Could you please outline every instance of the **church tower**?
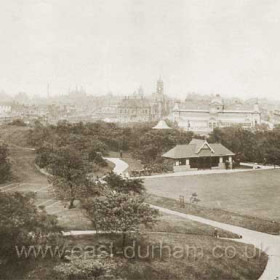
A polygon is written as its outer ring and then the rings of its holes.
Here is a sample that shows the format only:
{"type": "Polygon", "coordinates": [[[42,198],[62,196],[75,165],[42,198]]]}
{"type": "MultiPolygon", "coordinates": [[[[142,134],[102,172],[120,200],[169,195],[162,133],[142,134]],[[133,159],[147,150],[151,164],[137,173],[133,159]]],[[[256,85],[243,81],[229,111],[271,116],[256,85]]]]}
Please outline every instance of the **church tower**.
{"type": "Polygon", "coordinates": [[[164,84],[161,78],[159,78],[159,80],[157,82],[157,94],[163,95],[164,93],[164,84]]]}

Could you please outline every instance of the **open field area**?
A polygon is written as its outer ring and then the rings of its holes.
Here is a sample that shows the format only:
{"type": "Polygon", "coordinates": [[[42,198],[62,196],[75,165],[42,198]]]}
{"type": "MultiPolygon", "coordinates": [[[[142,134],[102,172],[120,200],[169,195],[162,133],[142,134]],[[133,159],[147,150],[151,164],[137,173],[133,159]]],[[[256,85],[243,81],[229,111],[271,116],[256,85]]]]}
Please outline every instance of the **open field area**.
{"type": "Polygon", "coordinates": [[[29,127],[23,126],[3,125],[0,126],[1,130],[0,139],[10,145],[16,145],[22,147],[27,147],[32,148],[28,143],[28,132],[30,129],[29,127]]]}
{"type": "Polygon", "coordinates": [[[186,202],[188,202],[190,195],[196,191],[200,200],[199,205],[211,208],[223,209],[241,214],[280,222],[280,172],[277,168],[276,170],[268,170],[230,174],[222,174],[200,175],[179,177],[157,178],[146,178],[144,182],[148,192],[157,196],[171,198],[178,200],[180,195],[185,197],[186,202]]]}
{"type": "MultiPolygon", "coordinates": [[[[153,228],[144,230],[144,232],[154,232],[158,233],[160,232],[168,234],[177,234],[190,235],[205,236],[209,236],[213,237],[214,227],[190,220],[188,220],[172,215],[162,213],[160,218],[157,224],[153,228]]],[[[222,238],[240,238],[235,234],[224,230],[220,230],[218,235],[222,238]]]]}
{"type": "Polygon", "coordinates": [[[171,198],[161,197],[151,194],[147,197],[146,201],[152,205],[158,206],[181,213],[193,215],[219,222],[233,225],[238,226],[243,228],[247,228],[258,232],[269,233],[269,234],[278,235],[280,231],[280,223],[246,215],[244,215],[216,208],[209,208],[197,205],[193,205],[186,203],[184,208],[180,205],[179,201],[171,198]]]}

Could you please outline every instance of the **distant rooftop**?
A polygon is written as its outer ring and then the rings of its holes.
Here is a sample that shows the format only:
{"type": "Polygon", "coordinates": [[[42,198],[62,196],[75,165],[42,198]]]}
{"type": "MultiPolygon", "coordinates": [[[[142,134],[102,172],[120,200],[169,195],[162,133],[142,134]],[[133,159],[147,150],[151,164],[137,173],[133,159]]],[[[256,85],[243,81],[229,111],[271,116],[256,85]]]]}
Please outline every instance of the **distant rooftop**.
{"type": "Polygon", "coordinates": [[[152,128],[155,129],[170,129],[172,128],[168,126],[164,120],[160,120],[157,125],[152,128]]]}

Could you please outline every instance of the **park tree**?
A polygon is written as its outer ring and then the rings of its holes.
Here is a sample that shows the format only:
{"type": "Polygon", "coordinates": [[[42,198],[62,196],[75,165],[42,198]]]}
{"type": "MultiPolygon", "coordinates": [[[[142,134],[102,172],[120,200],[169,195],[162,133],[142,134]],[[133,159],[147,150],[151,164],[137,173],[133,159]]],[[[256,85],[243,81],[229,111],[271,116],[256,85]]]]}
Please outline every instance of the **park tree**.
{"type": "Polygon", "coordinates": [[[244,129],[239,126],[233,126],[231,127],[219,128],[215,128],[208,138],[209,143],[220,143],[235,153],[239,153],[239,159],[242,161],[251,161],[253,162],[260,161],[258,160],[263,157],[258,153],[260,152],[259,145],[258,141],[254,132],[244,129]]]}
{"type": "Polygon", "coordinates": [[[272,147],[268,149],[265,154],[265,162],[266,164],[270,164],[274,165],[274,168],[277,164],[279,167],[280,163],[280,149],[275,147],[272,147]]]}
{"type": "Polygon", "coordinates": [[[0,262],[7,262],[16,255],[16,246],[20,247],[24,245],[37,244],[47,241],[51,236],[60,235],[60,229],[57,223],[56,216],[49,215],[42,209],[37,208],[34,203],[34,194],[28,194],[24,195],[20,193],[10,193],[0,192],[0,262]]]}
{"type": "Polygon", "coordinates": [[[75,207],[75,201],[77,200],[81,201],[86,198],[92,196],[97,196],[101,194],[103,189],[102,189],[101,185],[97,185],[88,178],[81,176],[80,178],[76,178],[70,181],[63,177],[55,176],[50,176],[48,181],[52,184],[54,193],[57,198],[62,201],[66,204],[68,204],[68,208],[70,209],[75,207]]]}
{"type": "Polygon", "coordinates": [[[2,143],[1,145],[0,143],[0,183],[3,183],[8,180],[11,175],[11,167],[8,158],[8,149],[7,145],[2,143]]]}
{"type": "Polygon", "coordinates": [[[43,146],[46,142],[50,142],[50,138],[54,135],[51,131],[50,127],[45,126],[42,124],[37,120],[33,129],[29,130],[28,141],[29,144],[35,147],[39,147],[43,146]]]}
{"type": "Polygon", "coordinates": [[[110,172],[104,179],[106,182],[110,190],[123,193],[130,194],[142,194],[145,192],[145,188],[143,184],[143,180],[141,179],[134,179],[124,178],[119,175],[115,174],[114,172],[110,172]]]}
{"type": "Polygon", "coordinates": [[[163,160],[161,156],[163,153],[169,150],[178,144],[188,144],[191,140],[193,136],[193,132],[184,132],[176,130],[156,130],[150,129],[145,133],[139,136],[136,142],[134,147],[131,147],[131,150],[134,156],[135,157],[140,159],[143,163],[147,164],[159,162],[162,162],[163,160]]]}
{"type": "Polygon", "coordinates": [[[91,167],[78,151],[70,149],[69,147],[64,147],[57,150],[55,154],[49,167],[52,175],[49,179],[52,184],[54,188],[55,193],[59,199],[65,201],[70,202],[69,208],[74,208],[74,202],[76,199],[80,199],[86,196],[94,195],[97,191],[96,185],[90,181],[89,174],[91,171],[91,167]]]}
{"type": "Polygon", "coordinates": [[[144,197],[139,195],[131,195],[117,192],[115,193],[108,193],[106,196],[98,197],[94,199],[90,199],[85,202],[83,206],[86,215],[92,222],[97,231],[122,232],[122,244],[124,249],[127,234],[131,232],[138,232],[141,224],[148,227],[156,224],[159,213],[158,210],[151,208],[148,204],[144,203],[144,197]]]}
{"type": "Polygon", "coordinates": [[[50,146],[52,145],[47,144],[45,145],[40,147],[36,149],[37,157],[36,155],[35,163],[41,168],[46,168],[52,163],[53,159],[55,156],[53,147],[50,146]]]}
{"type": "Polygon", "coordinates": [[[17,126],[26,126],[26,122],[25,124],[24,120],[20,119],[14,119],[14,120],[8,123],[8,125],[17,126]]]}

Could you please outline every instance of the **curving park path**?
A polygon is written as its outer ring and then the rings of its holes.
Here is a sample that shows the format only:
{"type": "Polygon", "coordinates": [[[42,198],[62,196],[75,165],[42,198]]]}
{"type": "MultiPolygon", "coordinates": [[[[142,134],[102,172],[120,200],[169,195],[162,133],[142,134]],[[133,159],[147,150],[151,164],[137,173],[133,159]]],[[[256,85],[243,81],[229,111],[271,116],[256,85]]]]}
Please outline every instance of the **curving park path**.
{"type": "Polygon", "coordinates": [[[113,172],[119,175],[123,174],[123,172],[125,172],[128,167],[129,167],[127,163],[122,160],[118,158],[114,158],[104,157],[104,159],[110,161],[115,164],[115,166],[113,170],[113,172]]]}
{"type": "Polygon", "coordinates": [[[244,228],[222,223],[207,219],[192,215],[190,215],[171,210],[161,207],[152,205],[150,206],[160,211],[160,212],[177,216],[183,218],[191,220],[225,230],[229,231],[242,236],[242,239],[239,239],[238,242],[242,242],[247,244],[251,244],[265,252],[269,257],[269,259],[265,270],[263,274],[259,280],[272,280],[280,278],[280,236],[276,236],[272,235],[251,230],[244,228]]]}

